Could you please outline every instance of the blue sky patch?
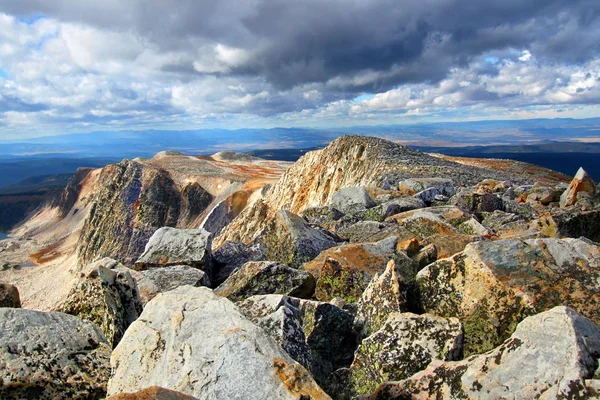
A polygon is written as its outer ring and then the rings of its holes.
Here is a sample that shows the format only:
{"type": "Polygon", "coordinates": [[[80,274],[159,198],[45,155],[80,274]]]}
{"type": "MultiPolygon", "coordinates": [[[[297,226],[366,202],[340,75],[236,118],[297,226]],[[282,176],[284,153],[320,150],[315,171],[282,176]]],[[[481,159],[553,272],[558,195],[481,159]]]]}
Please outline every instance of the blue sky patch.
{"type": "Polygon", "coordinates": [[[366,93],[356,97],[352,100],[355,102],[358,102],[371,99],[375,97],[375,94],[370,93],[366,93]]]}
{"type": "Polygon", "coordinates": [[[1,67],[0,70],[0,79],[4,79],[4,80],[8,79],[8,75],[1,67]]]}

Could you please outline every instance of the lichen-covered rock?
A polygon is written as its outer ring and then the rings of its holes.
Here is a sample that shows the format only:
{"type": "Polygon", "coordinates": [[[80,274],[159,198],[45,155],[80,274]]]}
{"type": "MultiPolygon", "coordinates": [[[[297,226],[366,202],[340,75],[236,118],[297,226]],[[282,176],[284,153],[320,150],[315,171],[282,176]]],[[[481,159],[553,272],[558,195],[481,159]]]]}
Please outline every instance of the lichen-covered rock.
{"type": "Polygon", "coordinates": [[[134,393],[122,393],[111,396],[105,400],[197,400],[197,398],[167,389],[156,386],[152,386],[154,387],[147,388],[134,393]]]}
{"type": "Polygon", "coordinates": [[[450,196],[455,195],[456,189],[452,180],[444,178],[410,178],[400,182],[398,186],[399,191],[409,195],[413,195],[431,188],[434,188],[440,191],[440,193],[446,193],[446,196],[450,196]]]}
{"type": "Polygon", "coordinates": [[[417,254],[413,257],[414,266],[414,270],[417,272],[424,268],[426,266],[434,262],[438,259],[438,252],[437,247],[433,244],[429,244],[422,247],[417,254]]]}
{"type": "Polygon", "coordinates": [[[395,262],[390,259],[385,270],[381,275],[376,273],[371,281],[361,296],[357,306],[355,325],[362,336],[365,337],[380,329],[391,313],[398,312],[404,312],[408,311],[407,298],[409,290],[408,286],[404,278],[397,274],[395,262]]]}
{"type": "Polygon", "coordinates": [[[422,208],[426,207],[425,203],[420,199],[412,197],[406,197],[402,198],[398,198],[384,202],[381,205],[384,211],[384,217],[388,217],[394,215],[404,212],[422,208]]]}
{"type": "Polygon", "coordinates": [[[140,294],[142,304],[146,304],[159,294],[185,285],[198,286],[211,286],[210,282],[205,272],[196,268],[184,265],[174,266],[156,268],[152,268],[147,270],[139,271],[132,270],[131,273],[136,281],[140,294]]]}
{"type": "Polygon", "coordinates": [[[176,265],[187,265],[207,271],[210,276],[210,270],[212,258],[211,250],[212,234],[202,229],[180,229],[168,227],[164,227],[157,230],[149,240],[143,253],[135,263],[137,270],[176,265]]]}
{"type": "Polygon", "coordinates": [[[252,296],[240,304],[240,308],[245,315],[264,329],[290,356],[310,370],[319,384],[326,389],[330,386],[329,375],[339,368],[347,367],[351,364],[356,346],[356,336],[353,330],[353,316],[349,312],[329,303],[305,300],[279,295],[252,296]]]}
{"type": "Polygon", "coordinates": [[[542,234],[549,237],[564,238],[568,237],[573,238],[578,238],[582,236],[599,243],[600,239],[600,209],[596,209],[587,211],[554,209],[551,212],[540,214],[540,218],[534,226],[542,234]]]}
{"type": "Polygon", "coordinates": [[[432,235],[425,238],[420,241],[421,245],[424,247],[431,245],[435,246],[437,253],[437,258],[439,259],[446,258],[463,251],[468,244],[477,240],[478,238],[472,235],[456,234],[435,234],[437,235],[432,235]]]}
{"type": "Polygon", "coordinates": [[[323,207],[315,207],[304,210],[302,216],[308,223],[313,225],[317,225],[325,229],[332,230],[336,230],[339,221],[345,214],[333,207],[329,206],[325,206],[323,207]]]}
{"type": "Polygon", "coordinates": [[[266,260],[266,252],[264,248],[260,243],[256,243],[249,245],[239,242],[234,242],[228,241],[213,253],[213,278],[211,283],[218,285],[225,281],[229,276],[247,262],[254,261],[261,261],[266,260]]]}
{"type": "Polygon", "coordinates": [[[92,323],[67,314],[52,312],[48,313],[24,309],[0,308],[0,398],[7,400],[36,399],[48,400],[53,399],[105,399],[106,388],[110,373],[109,360],[111,350],[110,346],[98,328],[92,323]]]}
{"type": "Polygon", "coordinates": [[[478,215],[484,212],[493,212],[497,210],[505,210],[505,203],[501,196],[493,193],[478,194],[471,190],[462,190],[453,197],[450,201],[450,203],[469,213],[476,214],[478,215]]]}
{"type": "Polygon", "coordinates": [[[458,317],[465,325],[465,354],[486,352],[502,343],[514,330],[519,322],[528,315],[546,310],[558,305],[567,305],[596,322],[600,323],[600,288],[597,283],[600,278],[600,251],[596,245],[580,239],[529,239],[525,240],[501,240],[493,242],[478,242],[467,245],[464,252],[447,259],[440,260],[428,266],[417,274],[422,304],[426,311],[437,315],[458,317]]]}
{"type": "Polygon", "coordinates": [[[409,240],[415,237],[416,235],[410,231],[394,222],[362,221],[346,226],[336,230],[336,233],[339,237],[352,243],[361,243],[376,242],[391,237],[398,237],[399,241],[409,240]]]}
{"type": "Polygon", "coordinates": [[[6,307],[11,308],[20,308],[21,306],[20,298],[18,290],[14,285],[4,283],[0,283],[0,308],[6,307]]]}
{"type": "Polygon", "coordinates": [[[134,392],[150,386],[159,386],[203,399],[245,399],[258,398],[281,399],[330,399],[316,383],[306,369],[292,359],[259,327],[247,320],[232,302],[213,293],[208,288],[184,286],[157,296],[147,304],[140,318],[132,324],[111,356],[112,376],[108,385],[108,395],[124,392],[134,392]]]}
{"type": "Polygon", "coordinates": [[[595,184],[591,178],[586,172],[583,168],[579,168],[579,169],[569,186],[563,193],[560,197],[560,206],[564,208],[573,205],[577,202],[579,193],[586,193],[592,196],[595,194],[596,189],[595,184]]]}
{"type": "Polygon", "coordinates": [[[360,186],[355,187],[347,187],[339,190],[333,194],[331,202],[332,206],[344,213],[355,211],[361,209],[368,209],[376,206],[376,203],[364,187],[360,186]]]}
{"type": "Polygon", "coordinates": [[[317,280],[315,296],[318,300],[328,301],[336,297],[340,297],[351,303],[357,302],[375,274],[384,272],[389,259],[395,258],[399,268],[408,268],[412,261],[403,253],[397,254],[395,250],[397,237],[391,237],[375,243],[368,243],[344,245],[329,249],[323,252],[314,260],[304,265],[305,270],[313,275],[317,280]]]}
{"type": "Polygon", "coordinates": [[[113,347],[117,345],[129,325],[138,318],[143,308],[136,282],[131,275],[123,266],[118,271],[109,268],[114,268],[118,265],[116,261],[109,258],[105,258],[89,265],[82,270],[80,278],[73,285],[67,297],[58,308],[59,311],[92,321],[98,326],[113,347]]]}
{"type": "Polygon", "coordinates": [[[383,382],[405,379],[424,369],[434,360],[458,360],[462,358],[462,345],[463,333],[462,326],[458,319],[452,318],[447,319],[430,315],[419,315],[408,313],[395,313],[390,315],[384,325],[376,332],[363,340],[356,352],[354,360],[349,370],[348,377],[349,392],[353,395],[363,395],[372,393],[383,382]]]}
{"type": "Polygon", "coordinates": [[[368,400],[390,400],[431,398],[440,399],[504,399],[508,398],[523,399],[578,399],[597,398],[597,378],[592,380],[597,368],[600,351],[600,329],[589,320],[579,315],[571,309],[561,306],[528,318],[521,322],[513,335],[497,348],[485,354],[456,362],[433,361],[427,369],[403,381],[384,383],[368,400]]]}
{"type": "Polygon", "coordinates": [[[479,222],[473,218],[472,218],[457,226],[460,232],[467,235],[482,236],[491,236],[491,232],[484,226],[479,222]]]}
{"type": "Polygon", "coordinates": [[[235,272],[215,290],[216,294],[226,297],[235,302],[241,301],[251,296],[263,294],[279,294],[303,298],[308,298],[314,293],[315,285],[315,281],[314,277],[305,271],[294,269],[280,263],[267,261],[259,262],[248,262],[235,272]]]}
{"type": "Polygon", "coordinates": [[[429,209],[422,210],[416,210],[396,215],[387,219],[391,221],[396,221],[399,225],[412,233],[420,239],[436,234],[441,234],[450,235],[459,233],[458,229],[453,226],[442,216],[429,211],[429,209]]]}

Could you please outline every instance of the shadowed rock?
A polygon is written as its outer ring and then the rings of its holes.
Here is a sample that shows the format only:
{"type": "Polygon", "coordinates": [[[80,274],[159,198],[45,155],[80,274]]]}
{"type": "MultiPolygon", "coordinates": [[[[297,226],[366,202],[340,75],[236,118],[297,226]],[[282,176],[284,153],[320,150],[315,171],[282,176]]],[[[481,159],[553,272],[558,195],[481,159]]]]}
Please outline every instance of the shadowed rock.
{"type": "Polygon", "coordinates": [[[20,298],[18,290],[14,285],[4,283],[0,283],[0,308],[4,307],[9,308],[20,308],[21,306],[20,298]]]}

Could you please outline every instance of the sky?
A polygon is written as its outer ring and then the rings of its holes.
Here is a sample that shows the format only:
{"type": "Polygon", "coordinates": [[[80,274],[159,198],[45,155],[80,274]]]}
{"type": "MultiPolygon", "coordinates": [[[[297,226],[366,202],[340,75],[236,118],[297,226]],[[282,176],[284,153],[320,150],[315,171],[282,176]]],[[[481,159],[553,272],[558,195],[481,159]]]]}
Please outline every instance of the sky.
{"type": "Polygon", "coordinates": [[[579,118],[600,117],[600,0],[587,0],[245,0],[0,0],[0,140],[101,130],[182,129],[264,127],[331,127],[419,122],[570,117],[579,118]]]}

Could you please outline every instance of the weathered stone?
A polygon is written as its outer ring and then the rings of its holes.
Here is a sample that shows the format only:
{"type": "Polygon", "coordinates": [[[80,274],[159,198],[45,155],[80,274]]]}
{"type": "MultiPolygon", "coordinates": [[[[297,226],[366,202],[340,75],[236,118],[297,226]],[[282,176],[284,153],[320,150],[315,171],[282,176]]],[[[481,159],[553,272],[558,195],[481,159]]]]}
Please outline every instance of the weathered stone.
{"type": "Polygon", "coordinates": [[[574,178],[567,189],[563,193],[560,197],[560,206],[564,208],[565,207],[573,205],[577,202],[578,198],[577,197],[579,193],[587,193],[593,196],[595,193],[595,184],[590,176],[583,170],[584,169],[580,167],[574,178]]]}
{"type": "Polygon", "coordinates": [[[391,237],[398,237],[400,241],[403,241],[412,239],[416,236],[412,232],[394,222],[361,221],[342,228],[335,232],[343,239],[353,243],[359,243],[376,242],[391,237]]]}
{"type": "Polygon", "coordinates": [[[445,195],[452,196],[456,191],[452,179],[438,178],[409,178],[399,183],[398,187],[401,192],[409,195],[413,195],[431,188],[439,190],[441,194],[448,193],[453,193],[445,195]]]}
{"type": "Polygon", "coordinates": [[[491,232],[483,225],[473,218],[471,218],[458,226],[458,228],[462,233],[467,235],[482,236],[491,236],[491,232]]]}
{"type": "Polygon", "coordinates": [[[119,266],[115,259],[105,258],[89,265],[82,270],[80,278],[74,283],[67,297],[58,308],[59,311],[92,321],[98,326],[113,347],[117,345],[129,325],[138,318],[143,308],[137,285],[130,273],[123,267],[118,271],[111,269],[119,266]]]}
{"type": "Polygon", "coordinates": [[[344,213],[330,206],[326,206],[324,207],[315,207],[307,209],[303,212],[302,216],[308,223],[313,225],[317,225],[325,229],[331,230],[335,230],[339,220],[344,216],[344,213]]]}
{"type": "Polygon", "coordinates": [[[134,392],[150,386],[159,386],[203,399],[256,398],[283,399],[330,399],[314,381],[306,369],[297,363],[280,348],[263,330],[246,319],[232,302],[214,294],[208,288],[185,286],[159,295],[148,303],[141,316],[128,330],[117,348],[112,352],[111,363],[113,373],[108,385],[108,395],[124,392],[134,392]]]}
{"type": "MultiPolygon", "coordinates": [[[[179,220],[186,224],[193,223],[198,216],[199,216],[207,209],[214,199],[214,197],[208,192],[197,182],[190,182],[183,187],[181,191],[182,209],[179,218],[179,220]]],[[[216,232],[208,231],[212,233],[216,232]]]]}
{"type": "Polygon", "coordinates": [[[392,313],[383,326],[376,332],[362,341],[356,352],[354,360],[349,370],[348,378],[350,391],[354,395],[363,395],[372,393],[383,382],[405,379],[422,370],[434,360],[460,360],[462,356],[462,347],[463,331],[462,326],[458,319],[452,318],[447,319],[430,315],[419,315],[408,313],[392,313]]]}
{"type": "Polygon", "coordinates": [[[503,226],[510,223],[522,221],[525,219],[523,216],[498,210],[496,210],[490,213],[485,212],[481,213],[482,219],[481,224],[485,227],[494,231],[498,231],[503,226]]]}
{"type": "Polygon", "coordinates": [[[202,229],[180,229],[167,227],[163,227],[156,231],[152,236],[148,242],[143,253],[135,263],[137,270],[160,267],[178,265],[187,265],[204,270],[210,274],[210,270],[212,258],[211,249],[212,234],[202,229]]]}
{"type": "Polygon", "coordinates": [[[235,218],[235,214],[230,202],[228,198],[218,203],[209,213],[200,225],[200,229],[203,229],[211,233],[216,236],[235,218]]]}
{"type": "Polygon", "coordinates": [[[142,304],[146,304],[159,294],[185,285],[198,286],[211,286],[210,282],[205,272],[189,266],[183,265],[177,266],[154,268],[141,271],[132,271],[132,275],[136,281],[140,294],[142,304]]]}
{"type": "Polygon", "coordinates": [[[398,198],[382,203],[381,205],[384,211],[384,217],[388,217],[394,215],[404,212],[422,208],[426,207],[425,203],[421,200],[417,198],[411,197],[405,197],[403,198],[398,198]]]}
{"type": "Polygon", "coordinates": [[[430,204],[430,205],[436,201],[446,202],[452,196],[456,193],[456,188],[452,186],[448,187],[431,187],[421,191],[415,194],[414,197],[422,201],[426,204],[430,204]]]}
{"type": "Polygon", "coordinates": [[[260,243],[256,243],[250,246],[240,242],[225,242],[222,246],[213,253],[213,278],[211,283],[218,285],[225,281],[232,273],[240,268],[244,263],[252,261],[262,261],[266,259],[266,252],[260,243]]]}
{"type": "Polygon", "coordinates": [[[329,303],[305,300],[279,295],[252,296],[240,304],[240,309],[251,321],[256,323],[264,329],[290,356],[310,370],[319,384],[326,389],[329,385],[329,375],[338,368],[347,367],[351,364],[354,355],[356,336],[353,330],[353,316],[348,312],[329,303]]]}
{"type": "Polygon", "coordinates": [[[458,207],[468,213],[474,214],[478,214],[485,212],[492,212],[496,210],[505,210],[505,207],[503,199],[495,193],[491,193],[479,194],[475,193],[471,190],[463,190],[455,195],[450,201],[450,203],[458,207]]]}
{"type": "Polygon", "coordinates": [[[521,322],[513,335],[499,347],[485,354],[456,362],[433,361],[427,369],[403,381],[384,383],[368,400],[396,400],[413,398],[459,399],[505,399],[509,398],[522,399],[576,399],[597,398],[598,393],[593,386],[594,380],[589,380],[596,371],[600,349],[600,329],[590,321],[567,307],[558,307],[528,318],[521,322]]]}
{"type": "Polygon", "coordinates": [[[574,238],[578,238],[582,236],[594,241],[600,242],[600,209],[590,210],[591,211],[560,210],[556,209],[550,212],[541,214],[537,226],[534,226],[539,232],[549,237],[563,238],[567,237],[574,238]]]}
{"type": "Polygon", "coordinates": [[[462,252],[467,245],[477,240],[478,238],[472,235],[456,234],[436,234],[427,237],[421,240],[421,245],[425,247],[431,245],[435,246],[437,253],[437,259],[447,258],[457,253],[462,252]]]}
{"type": "Polygon", "coordinates": [[[260,262],[248,262],[235,272],[223,283],[219,287],[215,289],[215,293],[236,302],[244,300],[251,296],[263,294],[279,294],[303,298],[308,298],[314,293],[315,287],[315,278],[306,271],[298,270],[276,262],[264,261],[260,262]]]}
{"type": "Polygon", "coordinates": [[[486,352],[502,343],[515,329],[519,321],[530,314],[547,310],[557,305],[568,305],[595,322],[600,323],[600,289],[597,282],[600,277],[600,252],[597,246],[579,239],[530,239],[526,240],[503,240],[492,242],[477,242],[468,245],[463,252],[451,258],[440,260],[423,269],[416,277],[425,311],[442,316],[456,316],[463,322],[465,327],[465,354],[486,352]]]}
{"type": "Polygon", "coordinates": [[[412,260],[402,253],[396,254],[395,249],[397,238],[391,237],[375,243],[354,244],[344,245],[329,249],[323,252],[314,260],[304,265],[305,270],[313,275],[317,280],[315,296],[318,300],[328,301],[336,297],[340,297],[351,303],[357,302],[376,272],[381,274],[385,269],[388,261],[394,257],[399,264],[399,268],[409,268],[412,260]]]}
{"type": "Polygon", "coordinates": [[[343,188],[334,193],[332,197],[331,205],[337,209],[344,213],[352,212],[361,209],[368,209],[376,206],[377,205],[365,188],[361,186],[356,187],[349,187],[343,188]]]}
{"type": "Polygon", "coordinates": [[[9,308],[0,308],[0,398],[7,400],[36,399],[104,399],[110,373],[109,360],[111,350],[110,346],[100,331],[94,324],[71,315],[56,312],[46,313],[32,310],[9,308]]]}
{"type": "Polygon", "coordinates": [[[420,248],[421,247],[419,241],[415,238],[411,238],[413,239],[406,240],[401,242],[399,241],[396,247],[397,252],[398,251],[405,252],[409,257],[413,257],[414,256],[419,252],[420,248]]]}
{"type": "Polygon", "coordinates": [[[111,396],[105,400],[197,400],[197,398],[167,389],[156,386],[152,386],[154,387],[147,388],[134,393],[122,393],[111,396]]]}
{"type": "Polygon", "coordinates": [[[18,290],[14,285],[4,283],[0,283],[0,308],[6,307],[9,308],[20,308],[21,306],[20,298],[18,290]]]}
{"type": "Polygon", "coordinates": [[[357,306],[355,325],[362,336],[365,337],[380,329],[391,313],[398,312],[404,312],[408,311],[407,300],[409,289],[406,284],[405,279],[397,274],[396,269],[395,262],[390,259],[385,270],[381,275],[376,273],[371,281],[361,296],[357,306]]]}
{"type": "Polygon", "coordinates": [[[419,271],[426,266],[434,262],[438,259],[438,250],[434,244],[428,244],[421,249],[414,258],[415,271],[419,271]]]}
{"type": "Polygon", "coordinates": [[[459,232],[456,228],[449,223],[441,216],[433,213],[426,209],[424,210],[417,210],[393,216],[389,219],[397,221],[400,226],[411,232],[420,239],[422,239],[435,234],[458,234],[459,232]]]}

